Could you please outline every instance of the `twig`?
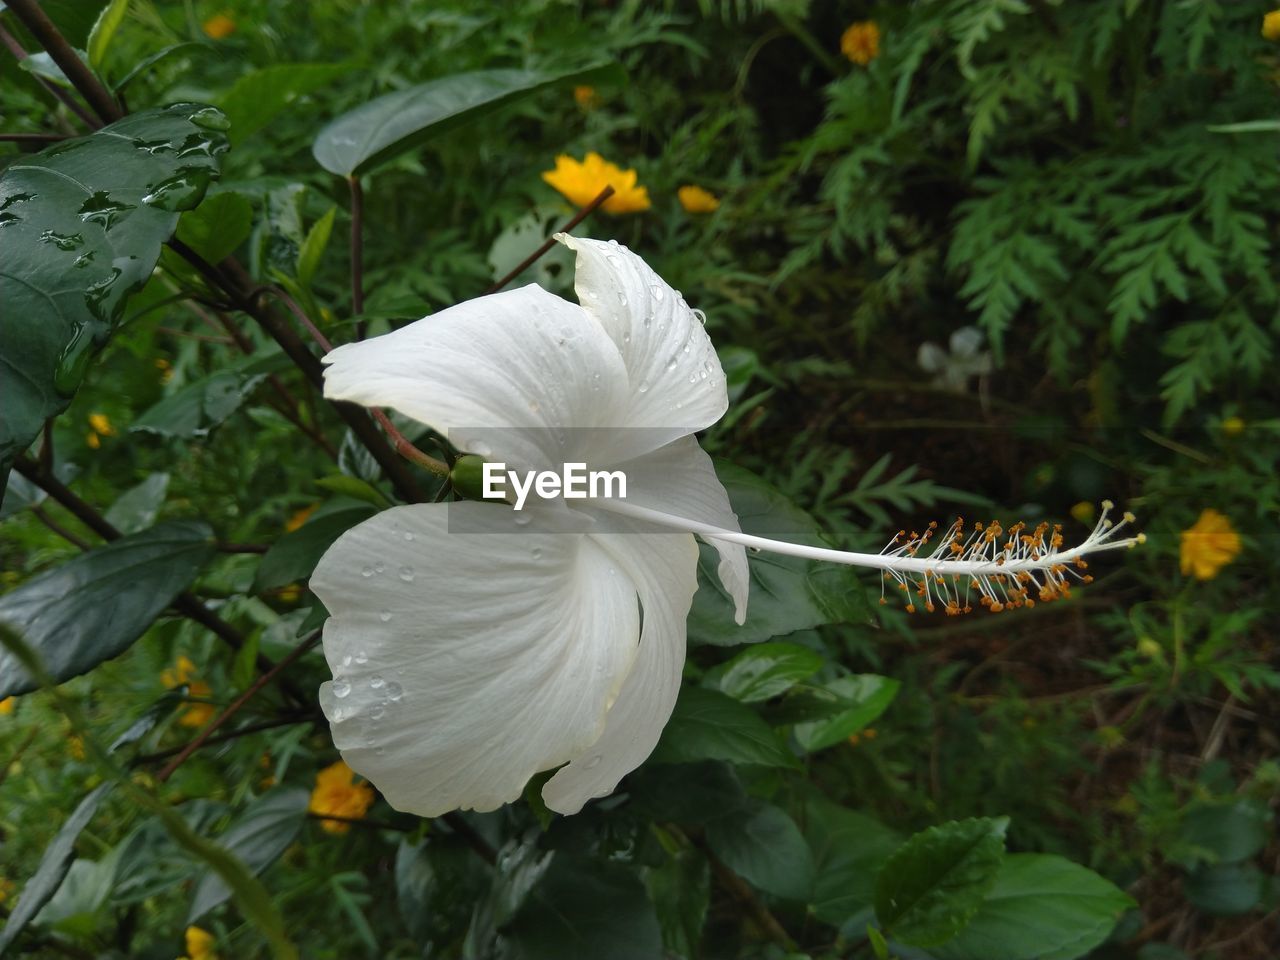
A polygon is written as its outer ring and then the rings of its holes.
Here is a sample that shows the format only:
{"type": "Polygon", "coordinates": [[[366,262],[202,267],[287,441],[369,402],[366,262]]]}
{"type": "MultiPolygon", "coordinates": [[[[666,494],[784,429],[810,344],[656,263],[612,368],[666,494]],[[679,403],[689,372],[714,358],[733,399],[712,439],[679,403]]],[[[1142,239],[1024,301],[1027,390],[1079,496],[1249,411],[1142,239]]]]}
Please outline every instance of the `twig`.
{"type": "MultiPolygon", "coordinates": [[[[52,96],[63,104],[90,129],[96,129],[100,125],[90,112],[89,112],[66,91],[44,78],[33,74],[34,79],[52,96]]],[[[19,63],[30,56],[18,41],[4,26],[0,24],[0,41],[19,63]]],[[[69,125],[64,125],[67,129],[71,129],[69,125]]]]}
{"type": "Polygon", "coordinates": [[[282,671],[318,643],[322,633],[317,629],[276,664],[257,678],[251,686],[224,710],[193,740],[174,757],[156,776],[157,782],[164,782],[229,719],[233,716],[259,691],[282,671]]]}
{"type": "MultiPolygon", "coordinates": [[[[350,253],[351,294],[353,314],[362,315],[364,310],[363,275],[363,191],[358,175],[353,174],[347,177],[351,202],[350,253]]],[[[364,339],[366,322],[362,319],[357,322],[356,331],[356,340],[364,339]]]]}
{"type": "MultiPolygon", "coordinates": [[[[554,234],[516,267],[486,290],[486,295],[498,292],[553,247],[556,242],[554,234]]],[[[615,193],[614,188],[607,185],[598,195],[579,211],[576,215],[563,225],[557,233],[568,233],[615,193]]]]}
{"type": "Polygon", "coordinates": [[[82,551],[86,551],[90,549],[88,542],[79,537],[57,523],[39,504],[31,509],[32,514],[42,523],[53,532],[82,551]]]}
{"type": "Polygon", "coordinates": [[[62,35],[35,0],[8,0],[7,6],[41,44],[71,83],[104,122],[109,123],[121,118],[123,114],[118,104],[62,35]]]}
{"type": "Polygon", "coordinates": [[[472,849],[479,856],[492,866],[496,865],[497,859],[496,851],[458,812],[449,812],[440,817],[452,831],[462,838],[472,849]]]}
{"type": "MultiPolygon", "coordinates": [[[[371,406],[369,412],[382,427],[396,453],[439,476],[446,476],[450,473],[448,465],[420,450],[398,430],[382,409],[371,406]]],[[[254,291],[255,294],[269,293],[285,305],[321,349],[328,353],[334,349],[332,344],[318,328],[292,296],[280,289],[272,286],[263,286],[254,291]]]]}
{"type": "MultiPolygon", "coordinates": [[[[171,247],[195,267],[206,279],[226,292],[238,308],[258,322],[279,345],[314,387],[322,390],[323,376],[320,363],[289,325],[250,296],[254,288],[250,278],[233,258],[228,258],[218,266],[213,266],[176,238],[169,241],[171,247]]],[[[360,408],[350,404],[333,402],[334,409],[379,464],[401,497],[408,502],[423,502],[424,496],[412,474],[371,420],[360,408]]]]}
{"type": "MultiPolygon", "coordinates": [[[[289,725],[317,722],[320,718],[318,714],[306,714],[308,715],[280,717],[243,726],[229,732],[206,738],[201,745],[202,748],[234,740],[250,734],[289,725]]],[[[148,754],[135,756],[130,765],[135,766],[162,761],[180,753],[189,745],[185,744],[148,754]]]]}
{"type": "Polygon", "coordinates": [[[708,849],[704,846],[703,851],[719,884],[731,894],[747,911],[755,922],[772,941],[789,953],[797,952],[797,944],[767,907],[762,903],[748,884],[724,864],[708,849]]]}

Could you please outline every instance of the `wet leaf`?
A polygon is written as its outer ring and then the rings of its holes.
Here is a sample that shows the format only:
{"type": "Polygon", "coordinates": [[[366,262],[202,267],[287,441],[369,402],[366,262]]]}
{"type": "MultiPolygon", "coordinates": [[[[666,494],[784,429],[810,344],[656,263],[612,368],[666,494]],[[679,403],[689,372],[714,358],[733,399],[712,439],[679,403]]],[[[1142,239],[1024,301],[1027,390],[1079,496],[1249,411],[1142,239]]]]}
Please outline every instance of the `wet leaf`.
{"type": "MultiPolygon", "coordinates": [[[[211,530],[204,523],[184,521],[162,524],[88,552],[26,582],[0,598],[0,621],[15,630],[42,660],[46,670],[58,683],[83,673],[127,650],[216,553],[211,530]]],[[[0,698],[36,690],[40,685],[11,652],[0,651],[0,698]]]]}
{"type": "Polygon", "coordinates": [[[173,234],[180,211],[196,206],[218,171],[218,157],[226,148],[222,115],[212,108],[190,103],[139,112],[83,138],[69,140],[9,165],[0,178],[0,243],[5,253],[0,275],[0,302],[4,302],[5,322],[0,325],[0,365],[4,366],[5,415],[0,425],[0,474],[6,474],[14,458],[33,441],[45,420],[67,408],[94,357],[121,322],[126,301],[149,279],[164,242],[173,234]]]}
{"type": "Polygon", "coordinates": [[[612,65],[598,65],[586,69],[554,74],[527,70],[487,70],[456,74],[383,95],[340,116],[321,130],[313,145],[313,156],[323,168],[342,177],[360,173],[459,125],[542,90],[561,84],[601,84],[617,78],[621,69],[612,65]]]}

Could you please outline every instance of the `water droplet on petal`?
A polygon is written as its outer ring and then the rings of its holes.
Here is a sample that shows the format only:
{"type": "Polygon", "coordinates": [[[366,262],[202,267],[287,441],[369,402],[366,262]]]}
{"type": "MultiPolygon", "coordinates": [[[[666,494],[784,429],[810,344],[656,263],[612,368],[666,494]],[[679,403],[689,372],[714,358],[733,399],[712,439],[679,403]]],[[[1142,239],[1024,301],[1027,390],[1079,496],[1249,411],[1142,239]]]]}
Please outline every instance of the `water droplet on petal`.
{"type": "Polygon", "coordinates": [[[617,297],[620,305],[625,306],[628,304],[628,299],[626,295],[623,291],[619,290],[617,293],[617,297]]]}
{"type": "Polygon", "coordinates": [[[390,610],[384,610],[379,614],[379,619],[383,622],[389,622],[392,618],[392,614],[390,610]]]}
{"type": "Polygon", "coordinates": [[[397,702],[403,697],[403,690],[400,684],[393,681],[386,684],[386,695],[388,700],[392,702],[397,702]]]}
{"type": "Polygon", "coordinates": [[[376,674],[370,678],[369,686],[374,689],[382,689],[386,684],[385,679],[381,676],[376,674]]]}
{"type": "Polygon", "coordinates": [[[411,542],[415,540],[415,535],[411,532],[405,530],[403,537],[406,542],[411,542]]]}
{"type": "Polygon", "coordinates": [[[371,578],[374,574],[374,569],[371,565],[367,565],[362,568],[361,573],[362,577],[367,578],[371,578]]]}
{"type": "MultiPolygon", "coordinates": [[[[415,577],[415,573],[413,567],[407,565],[401,567],[399,571],[399,576],[402,581],[407,582],[412,582],[415,577]]],[[[406,533],[406,537],[411,536],[406,533]]]]}
{"type": "Polygon", "coordinates": [[[380,574],[385,571],[385,563],[381,562],[376,562],[374,565],[374,569],[376,573],[380,574]]]}
{"type": "Polygon", "coordinates": [[[543,555],[543,552],[541,548],[533,548],[530,555],[533,560],[537,561],[541,559],[543,555]]]}
{"type": "Polygon", "coordinates": [[[707,318],[703,311],[695,308],[692,312],[702,326],[706,326],[707,318]]]}
{"type": "Polygon", "coordinates": [[[663,284],[656,282],[650,285],[650,292],[654,299],[660,302],[665,299],[665,290],[663,284]]]}
{"type": "Polygon", "coordinates": [[[357,665],[362,665],[368,662],[368,657],[366,652],[362,650],[357,652],[355,655],[354,660],[357,665]]]}
{"type": "Polygon", "coordinates": [[[375,721],[381,720],[386,715],[386,708],[381,705],[376,705],[370,712],[370,718],[375,721]]]}
{"type": "Polygon", "coordinates": [[[351,686],[346,680],[335,679],[332,684],[331,688],[334,696],[340,699],[346,698],[351,692],[351,686]]]}
{"type": "Polygon", "coordinates": [[[352,662],[352,657],[349,655],[345,655],[342,659],[341,663],[343,667],[349,667],[352,662]]]}
{"type": "Polygon", "coordinates": [[[649,385],[647,380],[642,380],[637,389],[639,393],[646,393],[649,389],[649,385]]]}

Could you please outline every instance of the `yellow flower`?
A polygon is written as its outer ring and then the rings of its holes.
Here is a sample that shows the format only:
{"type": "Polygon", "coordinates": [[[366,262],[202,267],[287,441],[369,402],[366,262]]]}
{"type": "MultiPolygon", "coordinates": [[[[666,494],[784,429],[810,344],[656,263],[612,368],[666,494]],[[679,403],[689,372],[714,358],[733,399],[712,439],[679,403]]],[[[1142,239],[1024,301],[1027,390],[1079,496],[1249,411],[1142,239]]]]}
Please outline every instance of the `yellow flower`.
{"type": "Polygon", "coordinates": [[[1267,13],[1264,17],[1261,33],[1264,38],[1270,41],[1280,41],[1280,8],[1267,13]]]}
{"type": "Polygon", "coordinates": [[[294,513],[286,522],[284,526],[285,532],[293,532],[303,526],[317,508],[319,504],[317,502],[294,513]]]}
{"type": "Polygon", "coordinates": [[[116,431],[110,420],[105,414],[97,413],[91,413],[88,417],[88,421],[94,432],[102,436],[112,436],[116,435],[116,431]]]}
{"type": "Polygon", "coordinates": [[[68,750],[73,759],[79,761],[83,761],[86,755],[83,738],[77,735],[73,735],[68,740],[68,750]]]}
{"type": "Polygon", "coordinates": [[[875,21],[860,21],[852,24],[846,29],[841,38],[841,51],[851,61],[864,67],[879,56],[880,31],[875,21]]]}
{"type": "Polygon", "coordinates": [[[280,589],[277,595],[281,602],[288,603],[296,603],[300,596],[300,587],[296,584],[290,584],[280,589]]]}
{"type": "MultiPolygon", "coordinates": [[[[170,689],[185,685],[188,687],[188,695],[194,697],[211,697],[212,691],[208,684],[196,677],[196,665],[185,655],[179,655],[173,668],[167,668],[161,672],[161,681],[164,686],[170,689]]],[[[213,704],[205,703],[192,703],[184,709],[178,721],[181,726],[199,728],[206,726],[213,718],[217,711],[213,704]]]]}
{"type": "Polygon", "coordinates": [[[590,110],[599,106],[601,101],[594,87],[587,85],[574,86],[573,95],[575,101],[579,107],[585,110],[590,110]]]}
{"type": "Polygon", "coordinates": [[[217,40],[224,39],[236,31],[237,25],[233,18],[223,12],[211,17],[202,24],[202,31],[212,39],[217,40]]]}
{"type": "Polygon", "coordinates": [[[1096,512],[1096,506],[1090,501],[1080,501],[1070,508],[1070,515],[1082,524],[1089,525],[1093,525],[1096,512]]]}
{"type": "Polygon", "coordinates": [[[719,199],[714,195],[700,186],[692,185],[680,186],[677,192],[680,203],[686,212],[695,214],[714,212],[720,205],[719,199]]]}
{"type": "Polygon", "coordinates": [[[0,877],[0,905],[5,902],[15,889],[15,884],[6,878],[0,877]]]}
{"type": "Polygon", "coordinates": [[[166,358],[155,358],[154,365],[160,372],[160,381],[162,384],[167,383],[173,378],[173,371],[171,363],[166,358]]]}
{"type": "Polygon", "coordinates": [[[185,940],[186,956],[179,960],[217,960],[217,955],[213,948],[216,941],[215,937],[207,931],[194,926],[189,926],[185,932],[185,940]]]}
{"type": "Polygon", "coordinates": [[[1237,436],[1243,432],[1246,426],[1245,421],[1241,418],[1236,416],[1233,416],[1222,419],[1220,426],[1224,435],[1233,437],[1237,436]]]}
{"type": "Polygon", "coordinates": [[[86,443],[91,449],[98,450],[101,446],[101,442],[97,433],[91,432],[86,435],[86,443]]]}
{"type": "Polygon", "coordinates": [[[1241,540],[1226,516],[1213,509],[1205,509],[1192,527],[1181,534],[1180,560],[1182,573],[1194,575],[1199,580],[1213,579],[1223,567],[1233,561],[1241,550],[1241,540]]]}
{"type": "Polygon", "coordinates": [[[16,705],[17,701],[15,697],[11,696],[3,700],[0,700],[0,715],[6,715],[12,713],[16,705]]]}
{"type": "Polygon", "coordinates": [[[582,163],[567,155],[557,155],[555,169],[542,174],[543,180],[575,204],[581,206],[590,202],[607,186],[612,186],[616,192],[601,205],[604,211],[611,214],[639,212],[649,209],[650,205],[647,188],[637,185],[637,174],[634,169],[624,170],[609,162],[593,151],[588,153],[582,163]]]}
{"type": "MultiPolygon", "coordinates": [[[[354,774],[344,761],[339,760],[319,772],[309,805],[309,812],[322,816],[337,816],[355,819],[363,818],[374,801],[376,793],[368,782],[354,782],[354,774]]],[[[350,824],[336,820],[321,820],[321,826],[325,831],[336,834],[347,833],[350,824]]]]}

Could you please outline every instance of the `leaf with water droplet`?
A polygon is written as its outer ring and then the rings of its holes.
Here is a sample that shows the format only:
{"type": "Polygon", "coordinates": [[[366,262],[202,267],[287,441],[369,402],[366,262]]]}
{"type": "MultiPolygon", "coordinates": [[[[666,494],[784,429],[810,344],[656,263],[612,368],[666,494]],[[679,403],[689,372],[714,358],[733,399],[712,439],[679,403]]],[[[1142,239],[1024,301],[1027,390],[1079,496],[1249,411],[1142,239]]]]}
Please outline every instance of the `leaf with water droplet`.
{"type": "Polygon", "coordinates": [[[0,296],[6,321],[0,324],[0,365],[5,367],[4,417],[0,419],[0,476],[5,476],[14,457],[32,442],[45,420],[63,410],[76,391],[93,358],[121,320],[128,299],[150,278],[162,246],[175,230],[178,209],[196,205],[218,170],[218,157],[226,148],[225,135],[210,127],[205,105],[188,103],[138,112],[85,137],[70,139],[9,165],[0,176],[0,235],[4,237],[5,269],[0,278],[0,296]]]}

